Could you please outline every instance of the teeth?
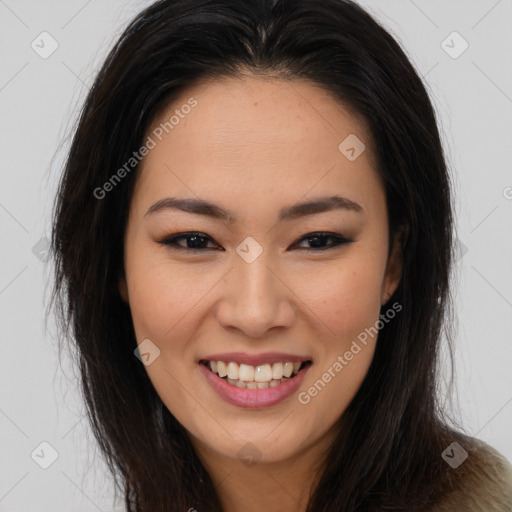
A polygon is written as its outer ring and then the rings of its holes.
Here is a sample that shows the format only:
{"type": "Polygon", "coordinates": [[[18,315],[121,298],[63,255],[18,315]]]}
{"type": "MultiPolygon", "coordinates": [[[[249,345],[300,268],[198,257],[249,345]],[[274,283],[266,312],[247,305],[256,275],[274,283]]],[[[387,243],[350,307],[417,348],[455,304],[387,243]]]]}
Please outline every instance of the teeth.
{"type": "Polygon", "coordinates": [[[245,382],[238,380],[234,380],[227,378],[228,383],[240,388],[249,389],[265,389],[269,387],[275,387],[280,384],[290,379],[285,378],[278,380],[272,380],[269,382],[245,382]]]}
{"type": "MultiPolygon", "coordinates": [[[[217,366],[217,372],[220,378],[221,377],[226,377],[227,375],[227,366],[224,362],[220,361],[219,360],[216,364],[217,366]]],[[[213,372],[213,368],[211,368],[212,370],[213,372]]]]}
{"type": "MultiPolygon", "coordinates": [[[[254,378],[255,370],[253,366],[242,364],[240,364],[239,369],[239,377],[238,375],[239,380],[246,382],[250,382],[254,381],[254,378]]],[[[238,367],[237,363],[230,362],[229,365],[234,365],[238,367]]]]}
{"type": "Polygon", "coordinates": [[[283,371],[285,377],[289,377],[292,375],[293,371],[293,363],[291,362],[287,362],[284,364],[283,371]]]}
{"type": "Polygon", "coordinates": [[[261,383],[265,382],[269,382],[272,378],[272,369],[270,365],[269,364],[265,364],[255,368],[254,375],[254,380],[261,383]]]}
{"type": "MultiPolygon", "coordinates": [[[[232,380],[236,380],[240,379],[241,380],[245,380],[240,376],[239,378],[239,367],[236,363],[232,362],[229,362],[227,368],[227,377],[232,380]]],[[[253,379],[248,379],[251,380],[253,379]]]]}
{"type": "Polygon", "coordinates": [[[282,378],[283,376],[283,364],[281,363],[276,363],[272,365],[272,378],[277,380],[282,378]]]}
{"type": "Polygon", "coordinates": [[[239,364],[235,362],[209,361],[208,365],[212,372],[217,374],[222,378],[226,377],[227,382],[236,386],[251,389],[264,389],[268,387],[274,387],[287,380],[293,375],[297,374],[302,363],[300,361],[296,362],[280,362],[272,364],[263,364],[255,367],[251,365],[239,364]]]}

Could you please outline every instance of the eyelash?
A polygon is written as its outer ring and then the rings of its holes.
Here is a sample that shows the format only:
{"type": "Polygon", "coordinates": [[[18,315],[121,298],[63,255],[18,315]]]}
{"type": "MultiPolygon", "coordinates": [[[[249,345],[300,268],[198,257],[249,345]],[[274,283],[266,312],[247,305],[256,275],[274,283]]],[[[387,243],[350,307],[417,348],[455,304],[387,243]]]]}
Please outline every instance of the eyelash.
{"type": "MultiPolygon", "coordinates": [[[[326,247],[312,248],[299,248],[298,250],[319,252],[332,249],[338,246],[348,244],[354,241],[353,239],[346,238],[338,234],[325,232],[313,232],[302,237],[295,243],[297,244],[305,240],[316,238],[320,238],[324,239],[329,238],[335,241],[326,247]]],[[[213,248],[196,248],[184,247],[178,244],[177,241],[183,239],[187,239],[193,237],[212,240],[208,235],[198,232],[185,232],[187,233],[182,233],[171,236],[159,241],[158,243],[168,246],[174,246],[171,248],[181,250],[198,252],[196,251],[217,250],[213,248]]]]}

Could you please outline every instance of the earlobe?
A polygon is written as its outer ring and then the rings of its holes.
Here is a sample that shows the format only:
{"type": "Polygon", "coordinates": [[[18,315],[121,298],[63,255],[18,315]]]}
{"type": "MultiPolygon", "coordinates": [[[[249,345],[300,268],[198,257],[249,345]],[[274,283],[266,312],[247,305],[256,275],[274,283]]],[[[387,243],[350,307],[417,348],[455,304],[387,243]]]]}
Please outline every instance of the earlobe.
{"type": "Polygon", "coordinates": [[[387,265],[385,278],[384,280],[381,300],[381,304],[384,305],[394,293],[400,282],[403,268],[403,255],[408,237],[409,233],[409,224],[402,224],[397,229],[394,236],[393,245],[387,265]]]}

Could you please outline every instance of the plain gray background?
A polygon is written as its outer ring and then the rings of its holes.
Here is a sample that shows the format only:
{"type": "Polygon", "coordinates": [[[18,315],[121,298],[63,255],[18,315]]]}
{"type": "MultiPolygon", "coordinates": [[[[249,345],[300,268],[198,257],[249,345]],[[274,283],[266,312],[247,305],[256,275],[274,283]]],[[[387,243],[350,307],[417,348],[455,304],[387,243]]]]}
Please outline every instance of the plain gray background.
{"type": "MultiPolygon", "coordinates": [[[[53,339],[55,333],[51,319],[49,333],[44,333],[46,283],[50,271],[43,261],[50,229],[49,213],[66,146],[56,151],[72,128],[79,103],[84,99],[99,64],[124,26],[149,1],[49,0],[0,0],[0,131],[0,242],[0,331],[2,354],[0,361],[0,511],[83,512],[122,510],[113,506],[111,481],[93,443],[77,390],[77,375],[65,357],[60,367],[53,339]],[[46,470],[39,466],[52,461],[52,450],[41,442],[49,443],[56,452],[56,459],[46,470]],[[52,50],[51,44],[59,44],[55,52],[43,59],[40,52],[52,50]]],[[[461,246],[454,292],[457,306],[456,373],[461,418],[469,433],[483,439],[512,461],[512,267],[512,58],[512,0],[392,0],[360,2],[377,16],[402,44],[419,72],[424,76],[439,117],[446,152],[455,185],[457,226],[461,246]]]]}

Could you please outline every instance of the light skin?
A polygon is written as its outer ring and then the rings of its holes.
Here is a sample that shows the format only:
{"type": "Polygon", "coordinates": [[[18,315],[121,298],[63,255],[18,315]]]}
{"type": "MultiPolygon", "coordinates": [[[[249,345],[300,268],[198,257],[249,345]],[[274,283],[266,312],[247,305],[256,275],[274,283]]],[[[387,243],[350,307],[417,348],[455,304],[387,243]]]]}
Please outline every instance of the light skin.
{"type": "MultiPolygon", "coordinates": [[[[388,223],[384,186],[374,167],[369,129],[323,89],[308,82],[276,80],[248,76],[203,82],[186,90],[159,114],[146,135],[194,96],[198,103],[144,158],[136,181],[125,237],[125,276],[120,283],[120,293],[131,309],[137,342],[150,338],[161,354],[145,369],[162,401],[187,431],[195,449],[212,478],[225,512],[273,510],[291,511],[304,510],[317,472],[335,434],[334,425],[359,389],[373,357],[377,337],[369,338],[366,346],[306,405],[298,401],[298,394],[308,390],[351,345],[358,335],[378,321],[382,306],[397,287],[401,272],[401,255],[398,242],[388,247],[388,223]],[[284,352],[305,356],[313,362],[297,392],[275,406],[249,410],[226,402],[214,391],[197,364],[207,354],[224,352],[284,352]],[[168,197],[205,199],[231,212],[232,220],[222,220],[166,207],[147,213],[152,205],[168,197]],[[360,205],[360,209],[339,208],[278,221],[279,210],[304,202],[336,194],[360,205]],[[186,250],[159,243],[172,235],[192,231],[202,233],[202,249],[186,250]],[[366,150],[352,162],[337,147],[351,133],[366,144],[366,150]],[[249,264],[235,250],[249,236],[256,240],[264,252],[249,264]],[[353,241],[322,250],[315,249],[314,234],[320,232],[337,235],[353,241]],[[236,454],[248,441],[256,447],[261,457],[254,466],[246,466],[236,454]]],[[[320,246],[329,247],[335,240],[324,236],[320,246]]],[[[176,243],[183,248],[188,246],[186,237],[176,243]]]]}

